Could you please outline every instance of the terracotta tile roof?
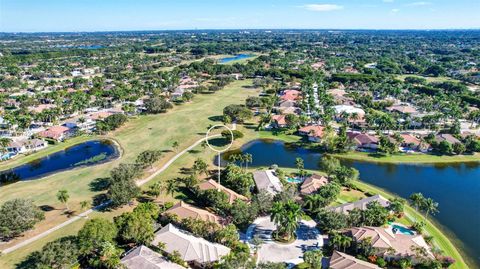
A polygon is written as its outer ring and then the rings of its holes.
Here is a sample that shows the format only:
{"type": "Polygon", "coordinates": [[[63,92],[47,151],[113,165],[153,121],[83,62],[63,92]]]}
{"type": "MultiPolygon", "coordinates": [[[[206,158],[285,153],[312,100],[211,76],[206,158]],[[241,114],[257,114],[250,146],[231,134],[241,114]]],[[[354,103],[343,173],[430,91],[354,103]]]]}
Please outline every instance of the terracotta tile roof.
{"type": "Polygon", "coordinates": [[[42,137],[50,138],[54,139],[58,139],[65,133],[70,130],[68,127],[62,126],[53,126],[44,131],[39,132],[38,135],[42,137]]]}
{"type": "Polygon", "coordinates": [[[314,174],[306,179],[303,183],[300,188],[300,193],[304,195],[306,195],[314,193],[320,188],[325,185],[329,182],[327,178],[326,177],[314,174]]]}
{"type": "Polygon", "coordinates": [[[364,261],[357,259],[354,257],[338,251],[334,251],[332,256],[330,259],[328,268],[335,269],[381,269],[377,265],[364,261]]]}
{"type": "Polygon", "coordinates": [[[373,144],[380,142],[379,141],[379,139],[375,136],[363,133],[354,133],[351,132],[347,133],[348,137],[355,143],[358,145],[373,144]]]}
{"type": "MultiPolygon", "coordinates": [[[[390,227],[386,228],[380,227],[361,227],[359,228],[352,228],[348,230],[351,235],[357,242],[367,238],[371,238],[372,247],[376,248],[381,253],[385,254],[389,248],[396,250],[395,251],[396,256],[415,256],[415,250],[411,247],[424,247],[427,251],[430,249],[421,235],[410,235],[399,233],[394,234],[390,227]]],[[[429,252],[429,256],[433,257],[433,255],[429,252]]]]}
{"type": "Polygon", "coordinates": [[[273,115],[271,119],[279,125],[285,125],[287,124],[285,119],[285,115],[273,115]]]}
{"type": "Polygon", "coordinates": [[[301,92],[297,90],[285,90],[281,96],[279,97],[283,100],[288,100],[293,101],[299,99],[301,95],[301,92]]]}
{"type": "Polygon", "coordinates": [[[172,214],[176,215],[181,219],[187,218],[200,219],[204,221],[208,221],[217,223],[221,224],[221,218],[218,216],[206,210],[198,208],[182,201],[181,201],[166,211],[165,212],[165,213],[172,214]]]}
{"type": "Polygon", "coordinates": [[[325,127],[318,125],[308,125],[310,126],[306,126],[299,129],[299,133],[300,132],[307,134],[308,136],[312,136],[322,138],[325,127]]]}
{"type": "Polygon", "coordinates": [[[385,108],[389,111],[396,111],[405,114],[413,114],[418,112],[415,108],[409,105],[396,105],[385,108]]]}
{"type": "Polygon", "coordinates": [[[245,201],[246,201],[250,200],[246,197],[242,195],[237,193],[230,189],[223,186],[215,181],[211,179],[210,180],[202,182],[203,183],[198,184],[199,189],[201,190],[218,189],[227,194],[229,201],[229,203],[233,203],[236,199],[239,199],[245,201]]]}

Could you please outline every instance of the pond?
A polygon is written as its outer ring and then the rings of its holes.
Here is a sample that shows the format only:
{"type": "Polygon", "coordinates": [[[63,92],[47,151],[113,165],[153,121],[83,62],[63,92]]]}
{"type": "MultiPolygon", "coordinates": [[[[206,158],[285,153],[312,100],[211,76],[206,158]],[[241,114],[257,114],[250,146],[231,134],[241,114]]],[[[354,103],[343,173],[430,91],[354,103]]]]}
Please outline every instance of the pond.
{"type": "Polygon", "coordinates": [[[36,179],[58,172],[84,166],[96,165],[97,164],[107,162],[118,157],[120,152],[111,140],[93,140],[74,145],[61,151],[59,151],[44,157],[8,170],[0,171],[0,185],[12,183],[19,181],[30,180],[36,179]]]}
{"type": "Polygon", "coordinates": [[[228,62],[240,60],[250,58],[254,56],[255,55],[247,54],[239,54],[232,57],[227,57],[219,59],[219,63],[222,64],[228,63],[228,62]]]}
{"type": "MultiPolygon", "coordinates": [[[[359,170],[361,180],[406,198],[414,192],[422,192],[425,196],[430,197],[439,203],[439,213],[433,217],[458,239],[462,248],[480,269],[480,163],[441,165],[415,165],[405,164],[395,165],[345,161],[345,165],[354,167],[359,170]]],[[[241,150],[244,153],[249,153],[253,155],[253,162],[250,166],[268,166],[275,164],[284,167],[295,167],[295,160],[298,156],[303,159],[306,169],[318,169],[318,164],[321,158],[321,154],[308,150],[286,144],[280,141],[268,140],[255,140],[243,146],[241,150]]]]}

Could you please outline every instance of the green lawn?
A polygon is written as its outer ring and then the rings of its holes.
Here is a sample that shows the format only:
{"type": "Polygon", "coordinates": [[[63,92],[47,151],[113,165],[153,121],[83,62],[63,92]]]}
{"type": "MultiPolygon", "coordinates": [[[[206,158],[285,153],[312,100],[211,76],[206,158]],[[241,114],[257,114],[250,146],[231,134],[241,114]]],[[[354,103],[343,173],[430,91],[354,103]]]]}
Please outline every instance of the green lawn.
{"type": "MultiPolygon", "coordinates": [[[[64,206],[56,198],[56,193],[61,189],[68,189],[70,196],[69,205],[72,210],[80,212],[80,201],[89,200],[100,192],[89,189],[89,183],[98,178],[107,177],[111,169],[122,162],[133,162],[139,153],[148,149],[156,149],[166,151],[157,165],[162,165],[177,153],[172,151],[172,143],[177,140],[180,144],[178,151],[186,148],[204,136],[208,126],[216,123],[222,114],[223,108],[230,104],[241,104],[248,96],[257,95],[261,91],[242,87],[251,84],[251,80],[240,80],[232,83],[222,90],[214,94],[196,95],[191,103],[180,105],[164,114],[140,116],[130,120],[124,127],[107,136],[115,138],[122,148],[124,153],[120,159],[104,164],[62,172],[42,179],[15,183],[0,188],[0,204],[8,200],[19,197],[27,197],[31,199],[38,205],[49,205],[55,209],[46,213],[46,220],[39,223],[34,231],[27,232],[27,236],[32,236],[48,229],[66,220],[67,216],[62,214],[64,206]]],[[[78,230],[75,225],[70,225],[61,230],[65,234],[78,230]]],[[[17,164],[22,163],[22,158],[29,158],[29,156],[16,159],[17,164]]],[[[6,248],[17,241],[13,241],[9,244],[3,245],[0,248],[6,248]]],[[[38,152],[38,157],[48,153],[38,152]]],[[[37,248],[25,247],[29,251],[37,248]]],[[[56,149],[61,149],[62,143],[56,149]]],[[[6,258],[0,256],[0,261],[6,258]]]]}
{"type": "Polygon", "coordinates": [[[343,159],[361,161],[381,163],[393,163],[391,164],[400,163],[421,163],[425,164],[430,163],[434,163],[438,164],[476,162],[480,162],[480,154],[477,153],[473,155],[446,156],[441,156],[421,153],[415,154],[398,154],[387,156],[377,156],[364,152],[358,152],[354,151],[343,154],[332,154],[332,156],[343,159]]]}
{"type": "Polygon", "coordinates": [[[415,75],[397,75],[396,78],[403,81],[406,79],[404,78],[410,77],[423,78],[427,80],[427,82],[442,82],[449,81],[456,82],[460,82],[459,80],[453,79],[449,77],[443,76],[435,77],[431,77],[415,75]]]}

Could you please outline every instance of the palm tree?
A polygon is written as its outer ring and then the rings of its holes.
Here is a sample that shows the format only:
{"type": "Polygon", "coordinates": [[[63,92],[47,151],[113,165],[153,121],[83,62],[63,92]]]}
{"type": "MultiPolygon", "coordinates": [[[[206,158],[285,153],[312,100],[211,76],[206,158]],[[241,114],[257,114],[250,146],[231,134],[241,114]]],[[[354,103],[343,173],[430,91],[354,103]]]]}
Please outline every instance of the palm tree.
{"type": "Polygon", "coordinates": [[[248,163],[252,163],[253,162],[253,158],[252,154],[248,153],[247,153],[243,155],[243,157],[245,161],[246,166],[246,170],[248,170],[248,163]]]}
{"type": "Polygon", "coordinates": [[[322,206],[324,199],[323,197],[317,194],[313,194],[315,195],[309,195],[304,198],[304,203],[303,205],[306,210],[312,213],[314,213],[318,211],[322,206]]]}
{"type": "MultiPolygon", "coordinates": [[[[85,200],[86,201],[81,201],[80,204],[82,211],[83,211],[90,206],[90,202],[85,200]]],[[[85,214],[85,218],[87,219],[88,217],[89,216],[85,214]]]]}
{"type": "Polygon", "coordinates": [[[353,240],[351,237],[345,235],[341,235],[340,237],[339,246],[343,248],[343,252],[345,252],[346,248],[351,246],[351,244],[353,240]]]}
{"type": "Polygon", "coordinates": [[[273,204],[271,211],[271,220],[276,224],[278,233],[282,236],[288,240],[290,240],[292,237],[299,224],[298,223],[301,214],[301,210],[300,206],[290,199],[289,201],[285,202],[277,202],[273,204]]]}
{"type": "Polygon", "coordinates": [[[425,212],[425,218],[428,219],[429,214],[432,213],[432,215],[439,212],[438,207],[438,203],[433,200],[434,199],[428,198],[424,200],[422,207],[425,212]]]}
{"type": "Polygon", "coordinates": [[[178,151],[179,143],[176,141],[174,141],[172,144],[172,147],[176,153],[177,149],[178,151]]]}
{"type": "Polygon", "coordinates": [[[63,189],[64,190],[59,190],[57,193],[57,199],[61,202],[65,204],[67,211],[69,211],[68,203],[67,203],[69,199],[70,198],[67,190],[63,189]]]}
{"type": "Polygon", "coordinates": [[[425,200],[425,198],[422,193],[412,193],[414,194],[410,195],[409,199],[417,211],[421,207],[425,200]]]}
{"type": "Polygon", "coordinates": [[[6,150],[11,141],[11,139],[5,137],[1,137],[3,138],[0,138],[0,151],[2,154],[2,156],[4,152],[5,154],[7,150],[6,150]]]}
{"type": "Polygon", "coordinates": [[[304,174],[302,172],[304,168],[304,163],[303,159],[298,157],[297,159],[296,157],[295,164],[296,166],[299,171],[298,174],[299,172],[299,176],[300,175],[304,174]]]}
{"type": "Polygon", "coordinates": [[[149,186],[149,193],[155,197],[155,200],[159,199],[158,198],[165,188],[161,181],[158,181],[153,184],[149,186]]]}
{"type": "Polygon", "coordinates": [[[176,180],[172,178],[172,179],[167,180],[166,190],[166,194],[174,196],[172,195],[177,191],[178,185],[176,180]]]}

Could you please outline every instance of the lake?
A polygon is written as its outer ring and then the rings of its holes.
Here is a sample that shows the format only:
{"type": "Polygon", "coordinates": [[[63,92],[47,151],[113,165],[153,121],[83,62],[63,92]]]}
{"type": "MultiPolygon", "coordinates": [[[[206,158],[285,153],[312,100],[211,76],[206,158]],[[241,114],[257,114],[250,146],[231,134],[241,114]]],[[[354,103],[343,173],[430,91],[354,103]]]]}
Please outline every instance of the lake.
{"type": "Polygon", "coordinates": [[[218,63],[223,64],[233,61],[235,61],[249,58],[254,57],[254,55],[248,54],[239,54],[231,57],[227,57],[219,59],[218,63]]]}
{"type": "MultiPolygon", "coordinates": [[[[434,216],[435,220],[446,228],[447,232],[452,234],[461,241],[464,252],[480,267],[480,163],[469,164],[435,165],[419,165],[403,164],[399,165],[344,161],[345,165],[352,166],[359,170],[361,180],[406,198],[414,192],[422,192],[425,196],[430,197],[439,203],[439,213],[434,216]]],[[[276,164],[282,167],[295,167],[295,160],[298,156],[303,159],[306,169],[318,170],[318,164],[321,158],[321,154],[308,150],[286,144],[280,141],[268,140],[255,140],[244,145],[241,150],[244,153],[249,153],[253,155],[253,162],[250,166],[268,166],[276,164]]]]}
{"type": "Polygon", "coordinates": [[[111,140],[93,140],[74,145],[61,151],[49,155],[44,157],[8,170],[0,171],[0,186],[3,184],[13,183],[22,180],[31,180],[40,178],[51,174],[70,169],[85,166],[95,165],[101,163],[107,162],[118,157],[120,153],[111,140]]]}

